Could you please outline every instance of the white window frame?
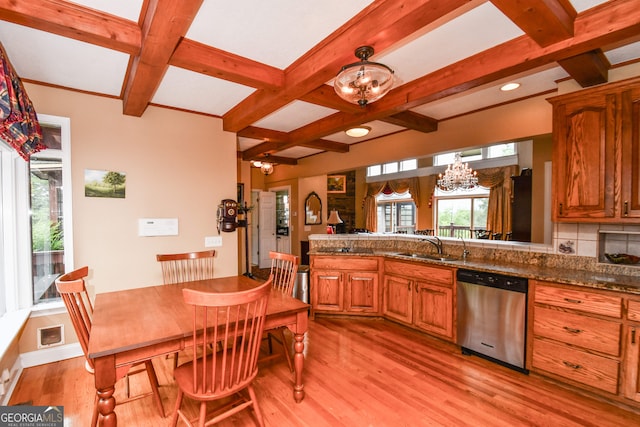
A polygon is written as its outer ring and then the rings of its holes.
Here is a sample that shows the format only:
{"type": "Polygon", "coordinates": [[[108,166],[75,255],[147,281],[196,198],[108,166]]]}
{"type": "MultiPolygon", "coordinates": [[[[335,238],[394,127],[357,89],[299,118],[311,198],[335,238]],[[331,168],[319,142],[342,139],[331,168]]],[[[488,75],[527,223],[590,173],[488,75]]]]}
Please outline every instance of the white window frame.
{"type": "MultiPolygon", "coordinates": [[[[2,221],[0,233],[2,276],[2,291],[5,299],[6,315],[24,309],[38,310],[56,309],[62,306],[62,301],[43,303],[34,306],[33,295],[33,281],[31,268],[32,260],[30,212],[29,164],[12,149],[2,147],[2,193],[3,199],[0,203],[2,221]]],[[[67,271],[73,270],[73,243],[71,151],[70,118],[40,114],[38,118],[41,124],[59,126],[61,130],[61,150],[48,149],[33,156],[41,155],[50,158],[61,158],[63,163],[63,196],[64,216],[63,220],[65,253],[64,260],[67,271]]]]}

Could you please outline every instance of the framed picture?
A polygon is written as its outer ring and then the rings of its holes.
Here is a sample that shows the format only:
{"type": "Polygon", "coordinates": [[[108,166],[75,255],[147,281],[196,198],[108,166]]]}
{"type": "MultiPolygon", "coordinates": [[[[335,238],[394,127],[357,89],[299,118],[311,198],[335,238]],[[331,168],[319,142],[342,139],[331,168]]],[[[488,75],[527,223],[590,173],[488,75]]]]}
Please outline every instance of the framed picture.
{"type": "Polygon", "coordinates": [[[125,198],[126,190],[126,173],[114,171],[94,170],[85,169],[84,179],[85,197],[119,198],[125,198]]]}
{"type": "Polygon", "coordinates": [[[327,175],[327,193],[346,193],[346,175],[327,175]]]}

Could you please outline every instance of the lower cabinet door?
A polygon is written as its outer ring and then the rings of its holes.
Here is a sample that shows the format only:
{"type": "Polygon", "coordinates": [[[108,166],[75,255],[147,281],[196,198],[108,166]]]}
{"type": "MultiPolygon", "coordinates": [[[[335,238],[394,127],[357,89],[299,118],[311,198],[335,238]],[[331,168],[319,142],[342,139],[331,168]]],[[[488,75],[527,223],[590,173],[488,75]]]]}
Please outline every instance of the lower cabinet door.
{"type": "Polygon", "coordinates": [[[344,289],[342,281],[343,273],[338,271],[316,271],[312,273],[312,305],[314,310],[319,311],[343,311],[344,307],[343,303],[344,299],[344,289]]]}
{"type": "Polygon", "coordinates": [[[426,331],[440,335],[454,341],[453,320],[453,291],[451,287],[435,285],[423,282],[415,282],[416,290],[414,302],[414,314],[413,322],[417,327],[426,331]]]}
{"type": "Polygon", "coordinates": [[[413,282],[409,279],[390,275],[386,275],[384,279],[383,312],[386,317],[409,324],[412,324],[412,315],[413,297],[412,288],[413,282]]]}
{"type": "Polygon", "coordinates": [[[379,313],[379,299],[378,272],[354,272],[347,274],[345,306],[346,312],[379,313]]]}
{"type": "Polygon", "coordinates": [[[623,393],[626,398],[631,399],[637,402],[640,402],[640,325],[630,325],[625,328],[626,349],[625,359],[626,367],[623,382],[623,393]]]}

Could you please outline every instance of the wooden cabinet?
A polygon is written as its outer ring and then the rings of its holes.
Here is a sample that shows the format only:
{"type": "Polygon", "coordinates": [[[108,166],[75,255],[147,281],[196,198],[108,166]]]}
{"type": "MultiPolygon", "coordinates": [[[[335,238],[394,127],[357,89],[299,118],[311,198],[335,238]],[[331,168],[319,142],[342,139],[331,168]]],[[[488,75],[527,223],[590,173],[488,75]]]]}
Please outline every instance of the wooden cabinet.
{"type": "Polygon", "coordinates": [[[626,351],[624,357],[625,362],[624,367],[623,381],[622,382],[623,394],[625,398],[640,402],[640,299],[638,300],[629,300],[627,306],[627,324],[625,325],[624,336],[626,351]]]}
{"type": "Polygon", "coordinates": [[[439,336],[455,342],[454,326],[454,270],[449,268],[422,265],[418,263],[404,262],[392,260],[385,260],[384,267],[383,302],[382,312],[385,317],[411,325],[422,330],[439,336]]]}
{"type": "Polygon", "coordinates": [[[311,276],[310,287],[311,305],[311,316],[318,312],[331,313],[343,313],[369,315],[380,315],[379,261],[378,257],[326,256],[310,256],[311,276]]]}
{"type": "Polygon", "coordinates": [[[561,379],[574,385],[594,391],[617,395],[623,358],[622,349],[622,328],[623,300],[621,296],[603,291],[578,289],[557,284],[531,280],[529,292],[533,292],[533,308],[530,314],[532,328],[531,370],[561,379]]]}
{"type": "Polygon", "coordinates": [[[640,77],[620,82],[550,98],[553,108],[553,220],[561,222],[638,222],[640,218],[640,139],[638,131],[640,124],[640,77]]]}

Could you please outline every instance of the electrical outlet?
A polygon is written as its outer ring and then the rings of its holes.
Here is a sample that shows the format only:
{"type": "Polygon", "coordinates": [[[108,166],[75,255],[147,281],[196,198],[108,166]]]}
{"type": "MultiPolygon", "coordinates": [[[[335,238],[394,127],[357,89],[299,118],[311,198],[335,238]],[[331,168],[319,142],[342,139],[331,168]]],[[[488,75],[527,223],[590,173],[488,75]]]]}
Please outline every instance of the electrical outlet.
{"type": "Polygon", "coordinates": [[[209,237],[205,237],[205,247],[221,247],[222,245],[222,236],[207,236],[209,237]]]}

